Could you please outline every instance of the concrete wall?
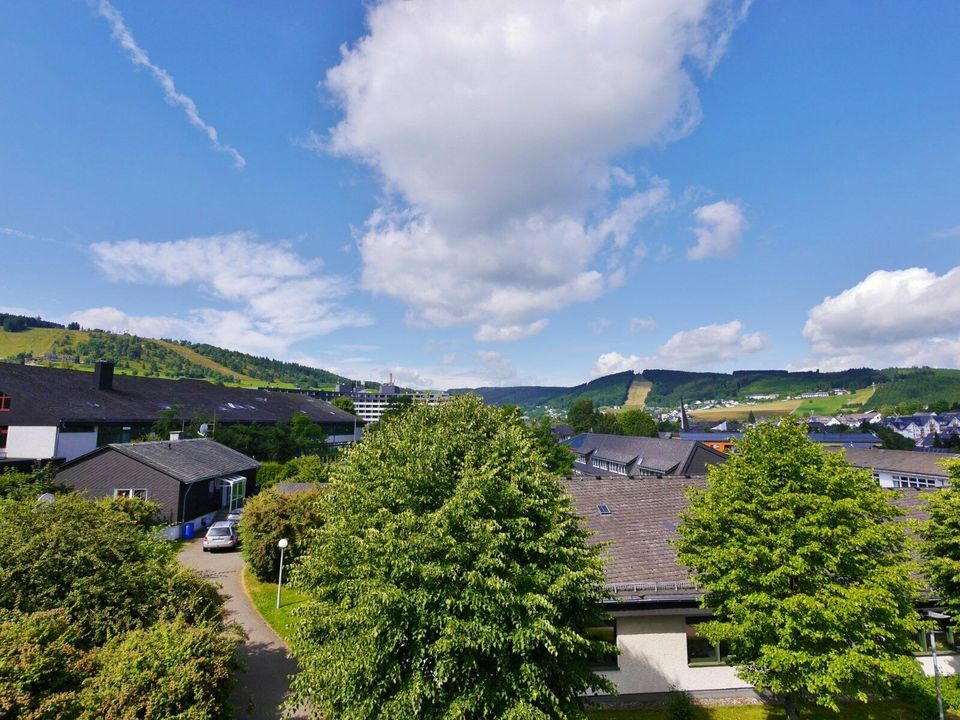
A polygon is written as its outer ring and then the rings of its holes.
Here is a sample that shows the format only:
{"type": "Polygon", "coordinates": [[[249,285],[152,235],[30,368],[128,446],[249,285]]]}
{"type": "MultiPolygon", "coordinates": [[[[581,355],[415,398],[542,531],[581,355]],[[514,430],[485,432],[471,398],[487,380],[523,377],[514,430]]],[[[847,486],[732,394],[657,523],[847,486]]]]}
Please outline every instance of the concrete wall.
{"type": "Polygon", "coordinates": [[[43,459],[55,457],[57,442],[57,426],[10,426],[8,430],[6,453],[7,458],[26,458],[43,459]]]}
{"type": "MultiPolygon", "coordinates": [[[[622,614],[612,613],[617,621],[617,640],[620,651],[619,670],[600,673],[615,683],[621,695],[652,694],[667,693],[673,688],[699,694],[741,696],[752,687],[738,678],[734,668],[725,665],[707,666],[690,666],[687,661],[685,617],[700,614],[697,610],[681,610],[635,611],[622,614]]],[[[960,674],[960,654],[938,655],[940,671],[943,675],[960,674]]],[[[933,675],[932,656],[926,655],[917,658],[928,677],[933,675]]]]}
{"type": "Polygon", "coordinates": [[[97,445],[97,431],[82,433],[74,433],[60,432],[57,439],[56,450],[57,457],[62,457],[69,461],[73,459],[96,449],[97,445]]]}
{"type": "Polygon", "coordinates": [[[738,678],[734,669],[728,666],[689,666],[687,660],[685,620],[686,614],[697,614],[681,610],[674,614],[661,614],[669,611],[657,611],[627,615],[613,614],[617,621],[617,638],[620,651],[619,670],[601,673],[617,684],[620,694],[653,693],[665,693],[674,688],[687,691],[728,690],[735,695],[752,687],[738,678]]]}

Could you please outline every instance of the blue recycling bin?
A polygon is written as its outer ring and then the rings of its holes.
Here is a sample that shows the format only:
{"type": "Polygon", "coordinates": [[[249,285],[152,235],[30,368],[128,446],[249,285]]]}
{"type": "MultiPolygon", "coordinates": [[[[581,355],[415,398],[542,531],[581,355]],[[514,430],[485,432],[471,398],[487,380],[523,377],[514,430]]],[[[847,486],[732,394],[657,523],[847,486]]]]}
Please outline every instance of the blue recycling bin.
{"type": "Polygon", "coordinates": [[[190,540],[194,538],[194,525],[191,521],[190,523],[185,523],[183,527],[183,540],[190,540]]]}

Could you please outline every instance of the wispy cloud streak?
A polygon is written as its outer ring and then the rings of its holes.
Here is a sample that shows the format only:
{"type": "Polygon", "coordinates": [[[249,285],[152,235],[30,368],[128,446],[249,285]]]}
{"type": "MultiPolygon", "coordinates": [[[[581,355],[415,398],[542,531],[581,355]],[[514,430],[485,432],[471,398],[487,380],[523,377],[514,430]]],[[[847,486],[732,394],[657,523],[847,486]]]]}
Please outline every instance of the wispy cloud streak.
{"type": "Polygon", "coordinates": [[[181,108],[192,125],[206,134],[215,150],[230,155],[236,168],[241,169],[247,164],[244,158],[234,147],[220,142],[216,128],[203,120],[194,101],[188,96],[177,90],[173,78],[167,71],[153,63],[146,52],[137,43],[131,31],[126,25],[120,12],[107,0],[99,0],[97,11],[111,26],[112,36],[128,54],[134,65],[148,69],[163,90],[165,99],[170,105],[181,108]]]}

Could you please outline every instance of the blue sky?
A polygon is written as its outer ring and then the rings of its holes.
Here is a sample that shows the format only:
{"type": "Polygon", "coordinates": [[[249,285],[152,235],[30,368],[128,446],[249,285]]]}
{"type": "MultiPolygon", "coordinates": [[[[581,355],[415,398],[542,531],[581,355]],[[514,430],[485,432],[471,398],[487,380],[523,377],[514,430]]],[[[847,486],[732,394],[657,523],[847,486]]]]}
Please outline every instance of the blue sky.
{"type": "Polygon", "coordinates": [[[960,3],[759,2],[749,5],[691,0],[646,0],[630,3],[489,0],[456,2],[112,2],[12,2],[0,7],[0,236],[4,259],[0,306],[93,327],[194,340],[320,366],[368,380],[394,375],[405,384],[430,387],[576,383],[606,372],[655,367],[704,370],[912,365],[960,367],[960,36],[960,3]]]}

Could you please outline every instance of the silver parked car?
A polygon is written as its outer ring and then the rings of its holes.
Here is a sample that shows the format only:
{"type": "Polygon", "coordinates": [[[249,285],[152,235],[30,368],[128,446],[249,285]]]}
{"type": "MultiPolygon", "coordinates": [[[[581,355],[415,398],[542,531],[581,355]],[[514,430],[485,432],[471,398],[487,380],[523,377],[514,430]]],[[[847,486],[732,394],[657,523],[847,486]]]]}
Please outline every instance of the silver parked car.
{"type": "Polygon", "coordinates": [[[236,509],[231,511],[227,517],[226,522],[230,524],[232,527],[236,528],[239,524],[242,514],[242,509],[236,509]]]}
{"type": "Polygon", "coordinates": [[[230,523],[221,521],[213,523],[208,529],[203,539],[203,551],[205,552],[217,549],[232,549],[236,547],[238,543],[238,537],[235,528],[230,523]]]}

